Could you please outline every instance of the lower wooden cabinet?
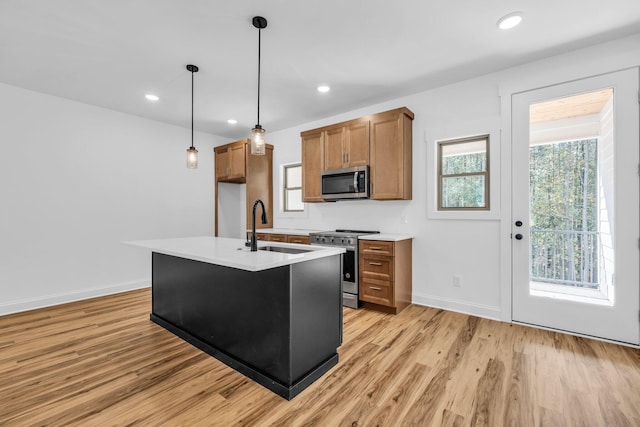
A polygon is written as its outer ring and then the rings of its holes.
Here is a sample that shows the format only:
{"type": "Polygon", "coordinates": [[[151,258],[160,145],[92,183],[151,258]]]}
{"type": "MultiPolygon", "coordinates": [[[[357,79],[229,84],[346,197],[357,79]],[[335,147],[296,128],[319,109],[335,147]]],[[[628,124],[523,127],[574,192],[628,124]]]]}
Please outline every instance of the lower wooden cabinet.
{"type": "Polygon", "coordinates": [[[282,242],[286,243],[287,241],[287,235],[283,234],[277,234],[269,233],[265,233],[268,237],[266,240],[274,242],[282,242]]]}
{"type": "MultiPolygon", "coordinates": [[[[256,232],[256,240],[288,243],[305,244],[310,244],[309,236],[299,235],[278,234],[274,233],[262,233],[256,232]]],[[[247,232],[247,240],[250,240],[251,236],[251,232],[247,232]]]]}
{"type": "Polygon", "coordinates": [[[287,243],[304,244],[310,244],[310,240],[309,236],[291,235],[287,235],[287,243]]]}
{"type": "MultiPolygon", "coordinates": [[[[267,241],[268,239],[268,234],[266,233],[260,233],[256,232],[256,240],[267,241]]],[[[251,238],[251,232],[247,232],[247,240],[250,240],[251,238]]]]}
{"type": "Polygon", "coordinates": [[[359,288],[360,298],[363,302],[363,307],[375,309],[390,313],[397,314],[411,303],[412,285],[412,238],[393,242],[389,241],[359,240],[359,288]]]}

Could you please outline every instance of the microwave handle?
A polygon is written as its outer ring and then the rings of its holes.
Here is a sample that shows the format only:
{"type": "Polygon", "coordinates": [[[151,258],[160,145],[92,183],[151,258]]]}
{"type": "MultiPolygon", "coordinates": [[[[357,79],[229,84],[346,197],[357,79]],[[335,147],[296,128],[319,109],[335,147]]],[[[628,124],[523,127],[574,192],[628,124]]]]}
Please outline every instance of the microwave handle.
{"type": "Polygon", "coordinates": [[[354,178],[353,180],[355,192],[360,192],[360,190],[358,186],[358,171],[354,172],[354,178]]]}

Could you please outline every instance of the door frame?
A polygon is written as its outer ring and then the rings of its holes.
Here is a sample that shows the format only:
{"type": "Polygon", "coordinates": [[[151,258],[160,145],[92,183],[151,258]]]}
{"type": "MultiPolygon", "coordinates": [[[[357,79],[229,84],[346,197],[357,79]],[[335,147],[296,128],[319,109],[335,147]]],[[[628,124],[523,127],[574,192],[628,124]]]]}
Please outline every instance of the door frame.
{"type": "Polygon", "coordinates": [[[550,58],[531,64],[531,69],[514,79],[500,82],[498,90],[501,107],[501,156],[500,167],[502,171],[501,185],[502,205],[500,228],[500,270],[501,320],[505,322],[513,323],[512,310],[512,279],[513,275],[512,262],[511,238],[512,228],[512,187],[511,180],[513,175],[512,164],[512,96],[516,94],[624,70],[639,67],[640,63],[631,54],[627,57],[612,57],[606,49],[602,49],[599,56],[593,55],[577,60],[573,58],[550,58]]]}

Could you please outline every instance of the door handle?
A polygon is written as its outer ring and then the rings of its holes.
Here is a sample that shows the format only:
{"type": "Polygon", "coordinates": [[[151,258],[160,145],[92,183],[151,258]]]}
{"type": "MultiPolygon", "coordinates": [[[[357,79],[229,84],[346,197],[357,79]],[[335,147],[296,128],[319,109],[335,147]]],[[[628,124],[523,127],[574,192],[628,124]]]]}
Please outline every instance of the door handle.
{"type": "Polygon", "coordinates": [[[354,192],[360,192],[360,190],[358,187],[358,172],[354,172],[353,182],[354,188],[354,192]]]}
{"type": "Polygon", "coordinates": [[[523,239],[523,235],[521,234],[516,234],[515,236],[516,240],[521,240],[523,239]]]}
{"type": "Polygon", "coordinates": [[[515,226],[520,227],[523,225],[523,222],[519,220],[515,222],[515,226]]]}

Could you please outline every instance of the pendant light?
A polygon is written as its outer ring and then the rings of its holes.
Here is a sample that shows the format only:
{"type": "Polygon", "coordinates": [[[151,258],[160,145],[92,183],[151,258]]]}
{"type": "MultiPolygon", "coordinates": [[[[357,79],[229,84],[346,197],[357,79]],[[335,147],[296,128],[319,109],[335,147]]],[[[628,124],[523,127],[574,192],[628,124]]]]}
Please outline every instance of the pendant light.
{"type": "Polygon", "coordinates": [[[198,150],[194,146],[194,112],[193,114],[194,106],[194,73],[200,69],[196,66],[191,64],[186,66],[186,69],[191,72],[192,76],[191,81],[191,146],[187,150],[187,168],[192,169],[196,169],[198,166],[198,150]]]}
{"type": "Polygon", "coordinates": [[[265,146],[266,142],[264,137],[265,131],[261,126],[259,121],[260,117],[260,74],[261,52],[261,30],[267,27],[267,20],[263,17],[257,16],[253,18],[253,26],[258,29],[258,91],[257,114],[257,123],[252,130],[251,141],[251,154],[256,155],[265,155],[265,146]]]}

